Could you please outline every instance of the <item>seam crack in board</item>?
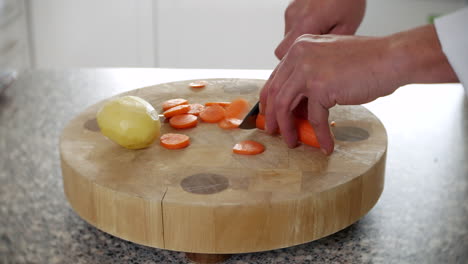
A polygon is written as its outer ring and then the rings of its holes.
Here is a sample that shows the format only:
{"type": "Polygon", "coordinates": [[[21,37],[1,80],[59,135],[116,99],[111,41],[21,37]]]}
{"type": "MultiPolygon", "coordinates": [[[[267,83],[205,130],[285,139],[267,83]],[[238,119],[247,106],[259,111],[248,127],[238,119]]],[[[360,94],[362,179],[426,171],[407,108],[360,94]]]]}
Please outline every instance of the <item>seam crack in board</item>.
{"type": "Polygon", "coordinates": [[[165,243],[165,237],[164,232],[165,228],[164,223],[164,209],[163,204],[166,194],[168,190],[168,188],[167,186],[162,197],[161,202],[161,217],[162,231],[162,235],[163,247],[166,248],[165,243]]]}

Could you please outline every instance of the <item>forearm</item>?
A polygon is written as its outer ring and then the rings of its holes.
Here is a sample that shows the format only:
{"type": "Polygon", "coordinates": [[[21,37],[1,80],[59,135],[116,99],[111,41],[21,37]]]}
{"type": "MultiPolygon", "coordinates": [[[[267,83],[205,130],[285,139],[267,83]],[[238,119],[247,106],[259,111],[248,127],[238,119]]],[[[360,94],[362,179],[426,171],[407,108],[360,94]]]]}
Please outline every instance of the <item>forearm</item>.
{"type": "Polygon", "coordinates": [[[442,50],[436,31],[433,25],[428,25],[391,35],[386,37],[389,42],[390,55],[393,68],[401,79],[401,85],[413,83],[437,83],[458,82],[458,79],[442,50]]]}

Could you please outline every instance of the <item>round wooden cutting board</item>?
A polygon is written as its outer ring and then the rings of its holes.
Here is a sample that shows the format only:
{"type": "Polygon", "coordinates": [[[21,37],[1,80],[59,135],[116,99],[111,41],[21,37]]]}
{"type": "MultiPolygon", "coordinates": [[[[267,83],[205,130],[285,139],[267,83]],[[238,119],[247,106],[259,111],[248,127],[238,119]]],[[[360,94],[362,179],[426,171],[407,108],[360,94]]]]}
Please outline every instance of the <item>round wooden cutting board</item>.
{"type": "MultiPolygon", "coordinates": [[[[337,123],[333,129],[336,139],[335,153],[327,157],[319,149],[302,145],[294,149],[289,149],[279,136],[271,136],[260,130],[222,129],[215,124],[200,123],[195,128],[177,131],[162,121],[161,133],[174,132],[188,134],[191,138],[191,144],[188,148],[179,150],[167,150],[156,142],[148,148],[140,150],[129,150],[119,146],[102,135],[96,123],[96,114],[103,102],[92,106],[76,117],[66,126],[61,137],[60,150],[65,193],[73,209],[89,223],[106,232],[126,240],[153,247],[186,252],[217,254],[240,253],[270,250],[305,243],[334,233],[352,224],[368,212],[376,203],[383,189],[387,138],[385,128],[373,114],[361,106],[338,106],[331,109],[329,118],[337,123]],[[246,139],[253,139],[266,145],[265,153],[253,156],[234,155],[231,150],[235,143],[246,139]]],[[[213,101],[229,101],[241,97],[248,100],[253,105],[265,80],[229,79],[209,79],[205,88],[189,88],[190,81],[163,84],[134,90],[121,95],[134,95],[144,98],[160,112],[162,101],[174,98],[184,98],[193,103],[203,103],[213,101]]]]}

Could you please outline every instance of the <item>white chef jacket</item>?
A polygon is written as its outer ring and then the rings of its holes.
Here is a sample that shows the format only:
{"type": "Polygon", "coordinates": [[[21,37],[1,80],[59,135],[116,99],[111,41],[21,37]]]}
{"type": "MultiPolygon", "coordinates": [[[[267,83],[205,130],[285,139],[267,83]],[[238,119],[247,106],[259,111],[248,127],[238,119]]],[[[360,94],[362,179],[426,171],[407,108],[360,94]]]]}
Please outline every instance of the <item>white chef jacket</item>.
{"type": "Polygon", "coordinates": [[[468,97],[468,7],[467,7],[448,15],[435,19],[435,26],[443,51],[461,83],[465,88],[466,94],[468,97]]]}

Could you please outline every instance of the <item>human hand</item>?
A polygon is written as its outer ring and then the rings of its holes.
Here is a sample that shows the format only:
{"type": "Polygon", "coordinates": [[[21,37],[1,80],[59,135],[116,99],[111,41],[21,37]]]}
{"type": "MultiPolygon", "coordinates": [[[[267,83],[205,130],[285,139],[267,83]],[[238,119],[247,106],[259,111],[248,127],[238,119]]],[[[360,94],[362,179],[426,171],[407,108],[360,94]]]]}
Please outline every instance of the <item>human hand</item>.
{"type": "Polygon", "coordinates": [[[304,34],[332,34],[347,35],[354,34],[361,22],[365,12],[366,0],[295,0],[290,3],[285,12],[285,36],[283,40],[278,46],[275,51],[276,56],[280,59],[282,59],[290,47],[298,37],[304,34]]]}
{"type": "Polygon", "coordinates": [[[322,150],[326,154],[333,152],[334,144],[328,123],[329,109],[337,104],[346,105],[355,105],[369,102],[381,96],[388,95],[405,82],[404,76],[397,71],[393,64],[394,60],[388,57],[389,46],[387,41],[382,38],[328,35],[303,35],[292,45],[291,49],[276,68],[264,87],[260,94],[262,109],[266,118],[266,132],[275,133],[279,129],[285,141],[289,147],[295,147],[298,139],[296,130],[293,120],[298,115],[307,118],[313,127],[322,150]]]}
{"type": "Polygon", "coordinates": [[[332,154],[334,144],[328,123],[329,109],[337,104],[344,105],[354,105],[366,103],[374,100],[379,97],[390,94],[400,86],[411,83],[423,83],[456,82],[458,79],[442,50],[433,24],[384,37],[370,37],[323,35],[304,35],[298,38],[286,55],[275,69],[260,93],[261,113],[265,115],[267,133],[275,133],[279,129],[285,141],[289,147],[295,147],[297,143],[297,134],[293,119],[298,116],[308,119],[313,127],[322,150],[326,154],[332,154]]]}

